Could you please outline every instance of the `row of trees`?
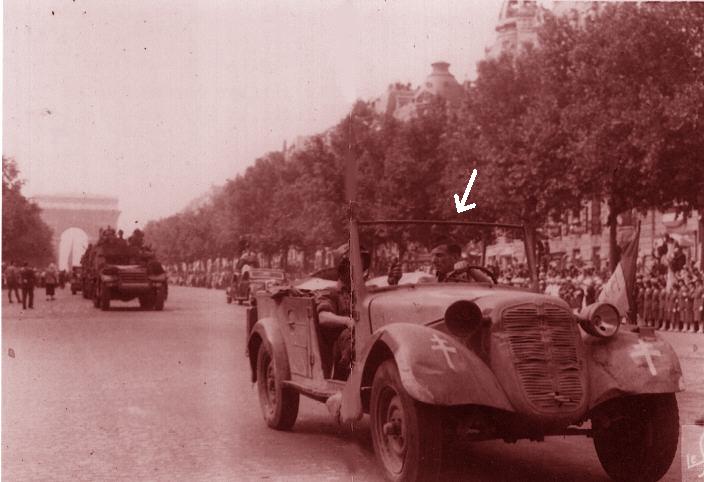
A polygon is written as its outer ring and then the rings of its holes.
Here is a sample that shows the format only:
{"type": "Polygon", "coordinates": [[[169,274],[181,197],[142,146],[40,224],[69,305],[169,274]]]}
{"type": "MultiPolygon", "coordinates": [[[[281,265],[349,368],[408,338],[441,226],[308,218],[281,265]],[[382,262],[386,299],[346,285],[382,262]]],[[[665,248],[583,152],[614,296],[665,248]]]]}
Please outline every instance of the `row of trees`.
{"type": "MultiPolygon", "coordinates": [[[[237,254],[245,242],[269,255],[284,253],[292,246],[309,253],[320,247],[337,245],[346,239],[345,172],[351,158],[358,159],[359,209],[364,217],[403,218],[457,218],[452,194],[462,193],[473,167],[480,172],[469,199],[478,207],[460,218],[524,223],[535,229],[571,210],[580,210],[585,200],[601,199],[607,203],[611,243],[610,261],[615,264],[617,216],[623,212],[675,206],[686,212],[704,207],[704,3],[678,3],[608,4],[594,17],[577,22],[549,16],[539,31],[539,46],[479,63],[477,80],[466,91],[460,107],[449,106],[441,99],[417,107],[417,116],[406,122],[378,114],[366,102],[358,102],[344,120],[291,154],[272,152],[260,158],[242,174],[230,180],[208,205],[148,224],[145,234],[169,262],[237,254]]],[[[403,248],[409,240],[427,241],[428,232],[401,233],[392,230],[376,233],[403,248]]]]}
{"type": "Polygon", "coordinates": [[[44,266],[53,260],[52,231],[41,219],[39,206],[28,201],[21,191],[23,182],[19,177],[19,171],[14,160],[2,156],[2,258],[4,262],[28,262],[35,266],[44,266]]]}

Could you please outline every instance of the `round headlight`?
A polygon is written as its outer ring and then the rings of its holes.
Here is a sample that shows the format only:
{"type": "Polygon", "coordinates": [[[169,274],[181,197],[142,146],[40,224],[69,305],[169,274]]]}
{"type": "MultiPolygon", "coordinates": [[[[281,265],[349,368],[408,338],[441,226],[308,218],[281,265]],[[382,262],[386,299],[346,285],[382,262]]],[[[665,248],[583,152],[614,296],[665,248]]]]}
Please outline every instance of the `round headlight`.
{"type": "Polygon", "coordinates": [[[453,335],[460,337],[466,337],[471,335],[480,327],[482,319],[482,313],[480,308],[473,302],[465,300],[461,300],[454,303],[448,307],[445,313],[445,322],[448,329],[453,335]]]}
{"type": "Polygon", "coordinates": [[[620,325],[620,316],[616,307],[608,303],[595,303],[585,308],[580,314],[579,319],[580,326],[589,334],[597,337],[606,338],[612,337],[618,332],[620,325]]]}

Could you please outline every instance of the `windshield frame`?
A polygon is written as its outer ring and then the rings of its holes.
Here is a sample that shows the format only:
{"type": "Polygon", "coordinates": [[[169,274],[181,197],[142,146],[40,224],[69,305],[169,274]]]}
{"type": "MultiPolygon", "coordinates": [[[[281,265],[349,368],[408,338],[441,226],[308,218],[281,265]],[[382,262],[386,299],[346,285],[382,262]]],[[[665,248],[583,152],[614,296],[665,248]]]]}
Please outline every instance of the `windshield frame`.
{"type": "MultiPolygon", "coordinates": [[[[537,288],[537,277],[535,259],[533,253],[535,253],[533,243],[533,239],[527,226],[520,224],[473,221],[439,220],[402,219],[384,219],[380,220],[355,220],[356,224],[360,227],[366,226],[393,225],[435,225],[458,226],[465,226],[485,228],[494,228],[516,230],[522,232],[523,236],[523,244],[533,289],[537,288]]],[[[482,252],[482,266],[485,262],[485,254],[482,252]]]]}

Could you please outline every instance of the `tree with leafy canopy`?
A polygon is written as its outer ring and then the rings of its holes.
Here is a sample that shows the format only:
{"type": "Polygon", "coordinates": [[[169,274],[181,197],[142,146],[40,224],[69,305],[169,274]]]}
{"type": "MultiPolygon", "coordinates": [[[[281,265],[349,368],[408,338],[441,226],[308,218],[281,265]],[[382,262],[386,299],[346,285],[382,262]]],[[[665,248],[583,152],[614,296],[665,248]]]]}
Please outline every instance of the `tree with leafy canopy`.
{"type": "Polygon", "coordinates": [[[540,33],[543,81],[554,94],[559,112],[561,129],[570,139],[565,153],[571,160],[571,174],[578,182],[574,185],[583,199],[598,197],[605,200],[609,208],[610,248],[609,258],[612,268],[617,262],[617,216],[633,209],[642,211],[663,206],[679,197],[671,188],[682,184],[669,184],[672,178],[663,176],[675,170],[680,176],[689,171],[685,165],[694,160],[691,156],[683,157],[677,144],[685,130],[699,138],[701,134],[690,131],[697,123],[694,118],[683,122],[676,114],[696,87],[697,79],[701,80],[701,22],[692,22],[693,14],[701,20],[701,4],[624,3],[603,6],[597,15],[578,26],[564,19],[549,18],[540,33]]]}
{"type": "Polygon", "coordinates": [[[3,261],[28,262],[35,266],[43,266],[55,259],[52,244],[52,231],[43,221],[40,216],[40,208],[35,204],[29,201],[21,192],[23,182],[19,177],[19,171],[14,160],[3,156],[2,161],[3,172],[2,191],[2,253],[3,261]]]}
{"type": "Polygon", "coordinates": [[[469,91],[465,108],[460,111],[459,127],[455,129],[456,133],[447,137],[451,142],[447,147],[449,161],[445,167],[445,191],[443,198],[452,199],[452,193],[462,195],[472,168],[477,168],[478,174],[469,202],[477,202],[477,208],[470,212],[481,219],[524,224],[528,229],[527,234],[532,237],[531,245],[537,236],[536,229],[544,224],[552,217],[558,217],[567,209],[579,209],[581,199],[575,188],[575,176],[569,169],[570,160],[565,149],[570,135],[561,128],[560,113],[554,93],[546,89],[541,76],[543,58],[540,52],[530,49],[515,58],[509,55],[481,62],[478,67],[478,78],[469,91]],[[467,138],[459,140],[463,133],[467,138]]]}

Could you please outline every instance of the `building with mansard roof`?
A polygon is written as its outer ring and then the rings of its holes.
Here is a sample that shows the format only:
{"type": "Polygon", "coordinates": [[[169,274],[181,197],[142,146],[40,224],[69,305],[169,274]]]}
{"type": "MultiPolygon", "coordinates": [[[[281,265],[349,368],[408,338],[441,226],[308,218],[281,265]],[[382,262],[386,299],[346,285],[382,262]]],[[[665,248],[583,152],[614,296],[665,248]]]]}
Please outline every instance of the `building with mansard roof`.
{"type": "Polygon", "coordinates": [[[395,83],[390,85],[384,94],[372,102],[372,107],[380,114],[392,115],[400,120],[407,120],[414,116],[418,108],[437,96],[444,99],[451,105],[459,105],[462,95],[463,87],[449,70],[450,64],[443,61],[438,61],[431,64],[431,71],[425,80],[423,84],[414,89],[410,84],[395,83]]]}

